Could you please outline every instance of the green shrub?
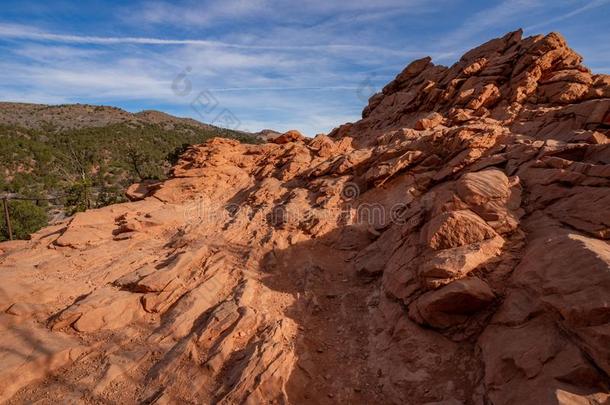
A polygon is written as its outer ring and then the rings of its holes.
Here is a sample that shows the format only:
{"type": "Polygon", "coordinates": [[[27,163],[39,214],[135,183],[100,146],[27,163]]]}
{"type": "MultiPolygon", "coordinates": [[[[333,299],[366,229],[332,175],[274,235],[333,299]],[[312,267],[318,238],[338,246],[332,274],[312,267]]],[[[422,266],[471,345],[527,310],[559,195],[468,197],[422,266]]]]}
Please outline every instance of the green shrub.
{"type": "MultiPolygon", "coordinates": [[[[14,239],[28,239],[29,235],[37,231],[48,224],[48,217],[45,207],[39,206],[31,201],[27,201],[9,200],[8,204],[9,210],[9,215],[14,239]]],[[[0,217],[2,229],[0,233],[0,241],[9,240],[9,235],[4,214],[4,207],[0,211],[0,217]]]]}
{"type": "Polygon", "coordinates": [[[64,204],[67,215],[72,215],[78,212],[82,212],[88,209],[92,208],[92,184],[90,180],[86,179],[72,184],[65,191],[66,195],[64,204]]]}

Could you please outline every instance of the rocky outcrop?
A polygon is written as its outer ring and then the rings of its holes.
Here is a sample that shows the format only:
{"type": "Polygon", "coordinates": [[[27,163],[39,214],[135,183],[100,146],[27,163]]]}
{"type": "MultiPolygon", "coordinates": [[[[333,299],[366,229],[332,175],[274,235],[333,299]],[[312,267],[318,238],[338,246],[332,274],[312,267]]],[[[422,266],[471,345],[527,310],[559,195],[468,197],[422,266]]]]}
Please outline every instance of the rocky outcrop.
{"type": "Polygon", "coordinates": [[[610,401],[610,216],[608,211],[610,190],[610,79],[590,72],[559,34],[523,38],[518,30],[470,51],[451,67],[435,66],[429,57],[413,62],[368,103],[361,120],[309,140],[293,130],[263,145],[247,145],[220,138],[189,148],[173,170],[173,178],[150,187],[132,186],[132,202],[85,212],[34,235],[31,240],[0,244],[0,336],[0,398],[18,404],[54,398],[64,402],[163,403],[393,403],[538,404],[605,403],[610,401]]]}
{"type": "Polygon", "coordinates": [[[417,299],[409,308],[409,317],[418,323],[428,325],[437,328],[446,328],[456,324],[462,323],[466,320],[468,316],[480,310],[489,304],[494,298],[494,293],[486,283],[478,278],[474,277],[470,278],[464,278],[454,281],[439,289],[427,292],[417,299]]]}

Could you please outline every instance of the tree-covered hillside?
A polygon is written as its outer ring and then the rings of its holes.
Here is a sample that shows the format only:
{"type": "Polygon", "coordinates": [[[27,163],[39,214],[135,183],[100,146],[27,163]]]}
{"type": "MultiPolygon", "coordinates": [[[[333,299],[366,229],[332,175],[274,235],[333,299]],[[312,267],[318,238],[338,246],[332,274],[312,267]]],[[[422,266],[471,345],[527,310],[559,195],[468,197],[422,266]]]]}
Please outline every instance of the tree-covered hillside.
{"type": "MultiPolygon", "coordinates": [[[[71,129],[61,129],[49,125],[43,128],[26,128],[13,124],[0,124],[0,196],[7,194],[37,199],[40,201],[9,202],[12,211],[19,215],[11,215],[15,228],[25,229],[15,236],[21,237],[38,229],[44,224],[39,215],[41,208],[49,214],[58,215],[68,215],[87,209],[125,201],[124,190],[132,183],[147,179],[164,179],[169,169],[186,145],[201,143],[210,138],[217,136],[234,138],[246,142],[260,142],[257,138],[244,133],[203,125],[192,125],[186,122],[152,123],[130,121],[102,126],[71,129]],[[22,218],[29,218],[28,211],[35,220],[25,224],[15,223],[22,218]]],[[[0,240],[8,239],[2,210],[0,240]]]]}

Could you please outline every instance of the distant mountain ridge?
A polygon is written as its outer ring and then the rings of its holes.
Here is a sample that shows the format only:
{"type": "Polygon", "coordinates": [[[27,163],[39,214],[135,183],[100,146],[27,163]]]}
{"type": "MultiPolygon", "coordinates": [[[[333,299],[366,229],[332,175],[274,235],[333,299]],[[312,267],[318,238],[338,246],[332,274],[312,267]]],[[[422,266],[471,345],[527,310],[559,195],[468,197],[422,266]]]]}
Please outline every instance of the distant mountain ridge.
{"type": "Polygon", "coordinates": [[[98,105],[80,104],[70,104],[52,105],[10,102],[0,102],[0,124],[15,125],[29,129],[42,129],[48,127],[52,127],[60,129],[78,129],[94,127],[102,127],[108,125],[124,123],[156,124],[168,126],[180,124],[208,129],[217,128],[216,126],[204,123],[191,118],[178,117],[156,110],[146,110],[136,113],[131,113],[118,107],[98,105]]]}

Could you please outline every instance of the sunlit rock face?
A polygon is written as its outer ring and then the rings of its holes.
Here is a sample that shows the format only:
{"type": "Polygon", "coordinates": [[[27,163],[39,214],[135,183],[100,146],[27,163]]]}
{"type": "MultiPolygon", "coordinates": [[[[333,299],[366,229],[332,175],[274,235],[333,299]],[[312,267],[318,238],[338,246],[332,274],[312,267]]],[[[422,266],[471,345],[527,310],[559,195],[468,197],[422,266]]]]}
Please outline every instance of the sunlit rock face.
{"type": "Polygon", "coordinates": [[[221,138],[188,149],[165,182],[130,187],[131,202],[80,213],[60,225],[43,229],[28,240],[0,244],[0,400],[16,403],[59,401],[96,403],[405,404],[584,404],[609,402],[610,346],[610,164],[610,76],[592,74],[558,34],[523,38],[518,30],[470,51],[451,67],[435,66],[428,57],[414,62],[370,100],[361,120],[310,140],[294,130],[262,145],[248,145],[221,138]]]}

